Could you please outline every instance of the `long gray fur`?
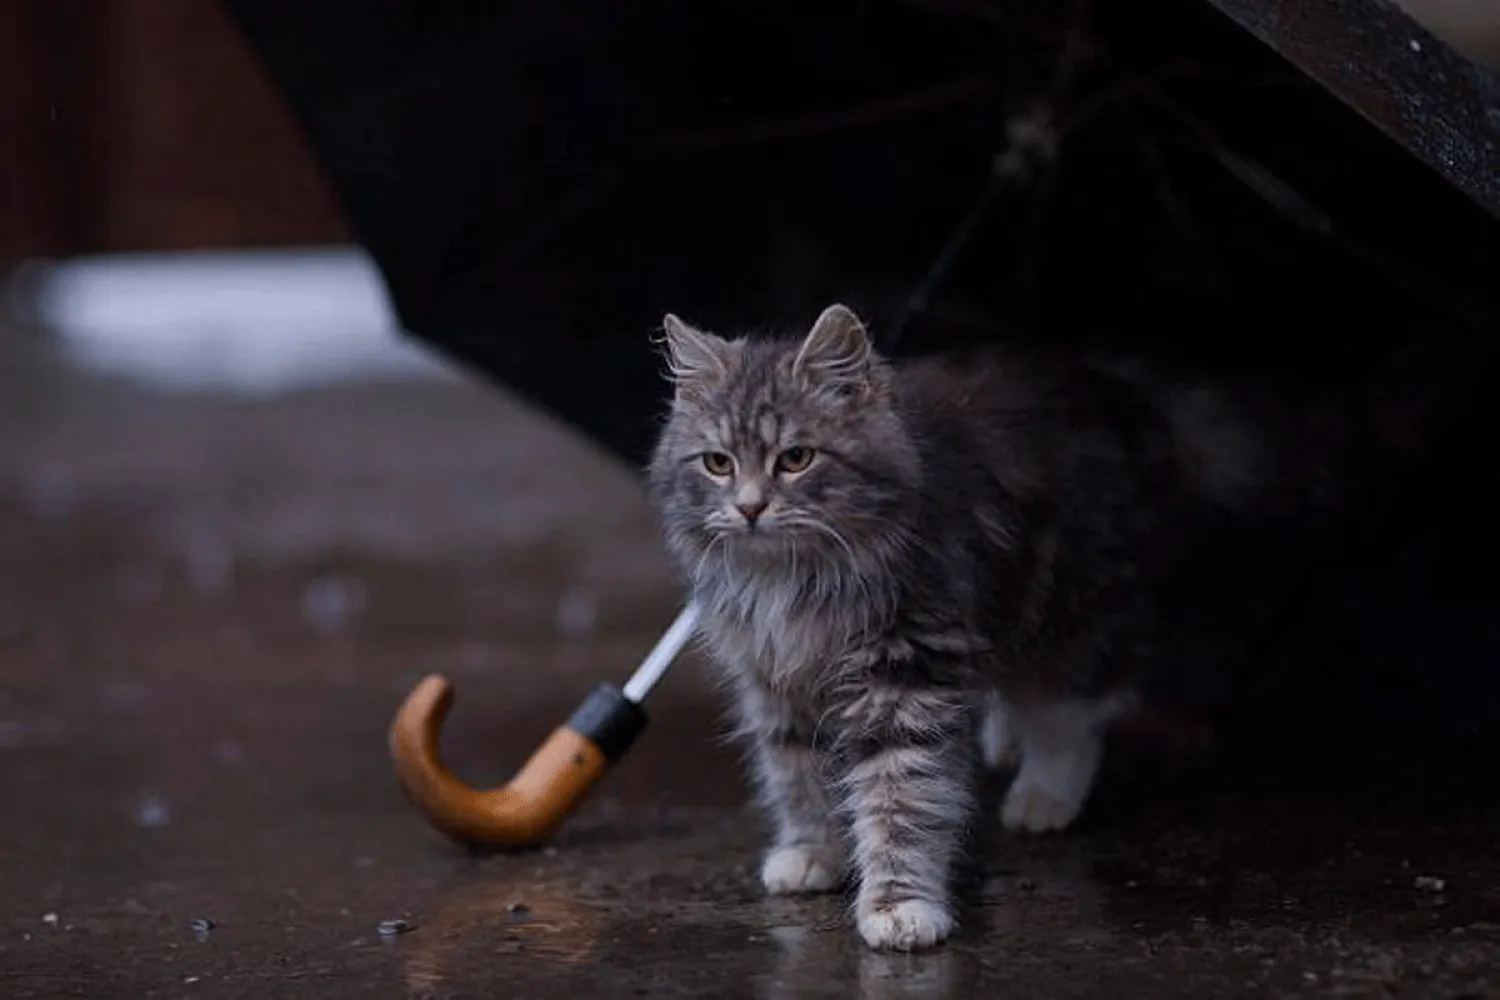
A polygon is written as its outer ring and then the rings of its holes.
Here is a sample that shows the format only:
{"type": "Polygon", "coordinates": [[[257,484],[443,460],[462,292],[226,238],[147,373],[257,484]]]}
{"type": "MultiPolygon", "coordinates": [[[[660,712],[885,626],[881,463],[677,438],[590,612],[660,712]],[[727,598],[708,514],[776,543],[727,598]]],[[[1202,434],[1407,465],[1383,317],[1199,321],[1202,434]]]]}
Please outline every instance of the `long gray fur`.
{"type": "Polygon", "coordinates": [[[860,319],[838,304],[825,310],[804,339],[723,339],[668,316],[665,345],[675,396],[649,471],[650,490],[671,553],[704,612],[701,629],[732,694],[761,800],[776,830],[761,876],[773,893],[829,891],[855,876],[857,929],[871,947],[910,950],[939,944],[954,929],[951,877],[975,809],[980,765],[1019,755],[1019,771],[1001,808],[1006,827],[1030,831],[1061,830],[1078,816],[1093,784],[1104,728],[1133,706],[1133,680],[1151,657],[1156,625],[1148,580],[1172,555],[1179,523],[1201,509],[1246,507],[1273,480],[1269,444],[1249,430],[1232,401],[1208,389],[1158,386],[1140,372],[1086,361],[1000,353],[895,366],[877,354],[860,319]],[[778,469],[777,457],[794,448],[814,449],[805,470],[778,469]],[[706,466],[705,453],[732,458],[732,472],[720,476],[706,466]]]}

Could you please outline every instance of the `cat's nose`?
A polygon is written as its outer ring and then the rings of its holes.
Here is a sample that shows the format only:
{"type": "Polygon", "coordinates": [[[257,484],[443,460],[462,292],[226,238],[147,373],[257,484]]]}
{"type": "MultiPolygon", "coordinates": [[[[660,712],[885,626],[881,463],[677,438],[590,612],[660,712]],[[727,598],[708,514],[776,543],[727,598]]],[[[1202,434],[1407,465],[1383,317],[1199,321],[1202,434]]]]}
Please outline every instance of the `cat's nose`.
{"type": "Polygon", "coordinates": [[[767,508],[767,503],[763,501],[736,503],[736,508],[745,518],[747,522],[753,526],[757,520],[767,508]]]}

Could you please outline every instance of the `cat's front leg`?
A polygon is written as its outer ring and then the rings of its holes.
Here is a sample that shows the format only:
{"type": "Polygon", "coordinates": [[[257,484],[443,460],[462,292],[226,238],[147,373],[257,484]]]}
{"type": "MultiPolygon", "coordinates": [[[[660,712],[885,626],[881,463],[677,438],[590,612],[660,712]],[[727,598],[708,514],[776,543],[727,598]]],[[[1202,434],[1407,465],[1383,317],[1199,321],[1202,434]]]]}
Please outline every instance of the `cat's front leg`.
{"type": "Polygon", "coordinates": [[[752,744],[752,765],[759,798],[774,827],[774,839],[761,867],[761,880],[770,894],[816,893],[837,890],[847,875],[847,855],[825,783],[825,768],[815,745],[816,727],[810,712],[794,704],[790,699],[753,682],[747,682],[741,692],[738,705],[742,731],[752,744]]]}
{"type": "Polygon", "coordinates": [[[869,682],[840,709],[847,770],[843,778],[860,884],[856,905],[856,925],[865,942],[873,948],[908,951],[933,947],[949,937],[955,925],[952,901],[952,876],[974,808],[977,781],[972,701],[961,692],[905,683],[869,682]]]}

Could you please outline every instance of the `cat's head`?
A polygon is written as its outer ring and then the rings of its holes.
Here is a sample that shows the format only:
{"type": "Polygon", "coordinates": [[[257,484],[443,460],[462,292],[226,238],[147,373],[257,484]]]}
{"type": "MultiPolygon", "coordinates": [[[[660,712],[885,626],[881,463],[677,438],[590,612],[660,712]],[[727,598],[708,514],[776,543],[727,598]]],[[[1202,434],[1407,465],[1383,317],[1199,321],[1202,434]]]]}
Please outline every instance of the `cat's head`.
{"type": "Polygon", "coordinates": [[[893,369],[874,349],[865,326],[848,307],[827,307],[801,340],[726,339],[696,328],[669,314],[664,321],[664,348],[675,397],[650,470],[653,498],[672,546],[689,557],[719,544],[745,556],[795,553],[857,561],[858,547],[879,536],[916,488],[921,468],[893,400],[893,369]]]}

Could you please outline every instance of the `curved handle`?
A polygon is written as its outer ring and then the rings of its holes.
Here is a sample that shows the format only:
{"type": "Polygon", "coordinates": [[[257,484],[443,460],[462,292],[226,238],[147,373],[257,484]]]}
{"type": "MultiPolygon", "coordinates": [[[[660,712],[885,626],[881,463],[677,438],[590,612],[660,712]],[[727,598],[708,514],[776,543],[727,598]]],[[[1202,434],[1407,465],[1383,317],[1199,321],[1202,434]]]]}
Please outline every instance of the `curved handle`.
{"type": "Polygon", "coordinates": [[[399,709],[390,731],[390,746],[397,776],[406,794],[434,827],[460,843],[504,847],[530,846],[546,839],[586,794],[611,761],[618,758],[645,726],[645,714],[611,685],[600,685],[565,725],[556,728],[505,787],[481,790],[466,785],[442,762],[439,753],[440,730],[454,700],[453,688],[443,676],[429,675],[416,686],[399,709]]]}

